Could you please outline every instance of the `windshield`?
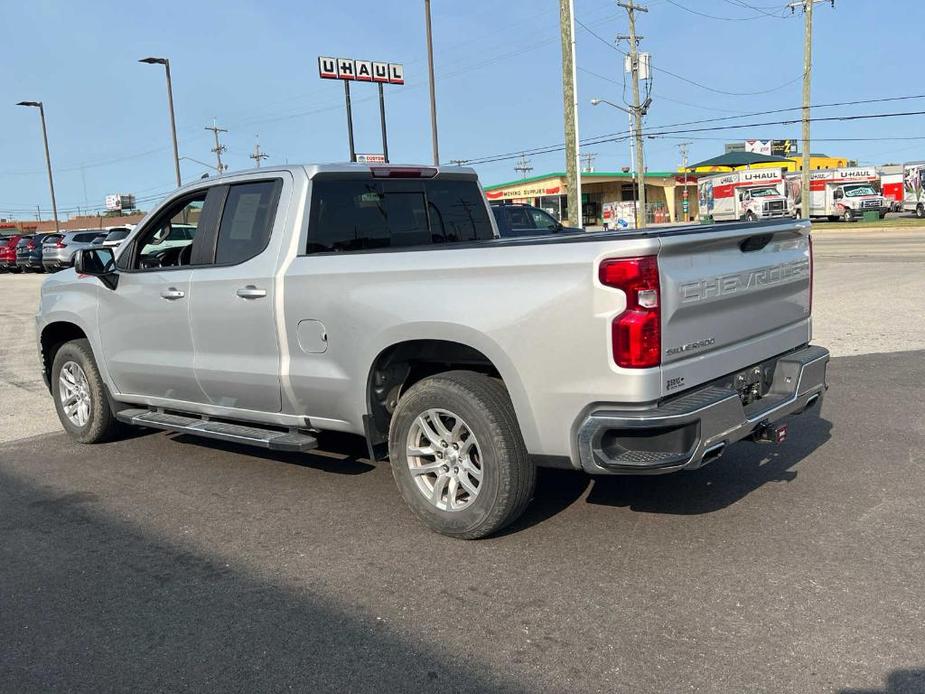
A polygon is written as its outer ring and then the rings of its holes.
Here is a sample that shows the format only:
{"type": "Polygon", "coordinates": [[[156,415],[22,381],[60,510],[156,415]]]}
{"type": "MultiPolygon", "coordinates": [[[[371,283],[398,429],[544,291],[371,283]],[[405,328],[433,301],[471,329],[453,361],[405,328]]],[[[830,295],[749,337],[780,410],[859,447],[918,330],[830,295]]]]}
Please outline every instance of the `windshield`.
{"type": "Polygon", "coordinates": [[[779,191],[775,188],[771,187],[763,187],[759,188],[754,188],[749,191],[752,197],[759,197],[778,196],[780,195],[779,191]]]}
{"type": "Polygon", "coordinates": [[[844,186],[844,192],[847,197],[852,197],[874,195],[878,194],[870,185],[864,184],[865,185],[844,186]]]}

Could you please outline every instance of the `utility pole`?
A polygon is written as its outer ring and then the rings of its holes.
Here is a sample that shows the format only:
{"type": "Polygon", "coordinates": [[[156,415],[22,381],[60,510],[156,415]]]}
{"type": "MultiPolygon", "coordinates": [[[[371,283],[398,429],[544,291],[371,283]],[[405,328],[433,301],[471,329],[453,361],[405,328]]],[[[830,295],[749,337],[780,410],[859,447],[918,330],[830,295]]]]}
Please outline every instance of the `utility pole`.
{"type": "Polygon", "coordinates": [[[593,163],[598,153],[583,153],[580,158],[583,162],[582,171],[585,172],[593,172],[593,163]]]}
{"type": "Polygon", "coordinates": [[[638,41],[644,37],[637,36],[635,24],[635,11],[648,12],[647,8],[634,2],[634,0],[627,0],[616,3],[627,10],[629,23],[629,34],[628,38],[630,50],[630,67],[632,78],[632,86],[635,150],[637,184],[640,210],[638,216],[638,228],[646,228],[646,205],[645,174],[642,129],[642,119],[647,107],[643,107],[640,103],[639,80],[640,67],[639,60],[638,41]]]}
{"type": "Polygon", "coordinates": [[[435,166],[439,166],[439,153],[437,129],[437,119],[435,95],[435,82],[433,52],[430,0],[424,0],[425,8],[426,36],[428,61],[429,81],[430,113],[431,119],[433,162],[435,166]]]}
{"type": "Polygon", "coordinates": [[[266,159],[270,156],[265,153],[261,152],[259,141],[259,135],[255,145],[254,152],[248,156],[256,161],[256,168],[260,168],[261,160],[266,159]]]}
{"type": "Polygon", "coordinates": [[[560,0],[560,21],[564,122],[566,149],[567,195],[568,218],[572,226],[583,228],[579,148],[578,107],[576,81],[574,7],[573,0],[560,0]]]}
{"type": "Polygon", "coordinates": [[[221,157],[222,153],[228,149],[219,142],[219,133],[228,133],[227,129],[217,127],[216,120],[213,118],[213,125],[204,127],[204,129],[213,131],[215,142],[215,147],[211,151],[215,153],[217,158],[217,171],[220,176],[227,169],[227,165],[223,164],[221,157]]]}
{"type": "Polygon", "coordinates": [[[529,173],[533,170],[530,160],[526,159],[524,154],[522,154],[520,159],[515,164],[514,168],[520,175],[520,179],[525,179],[529,173]]]}
{"type": "Polygon", "coordinates": [[[804,13],[804,67],[802,97],[802,145],[801,186],[801,215],[805,218],[809,217],[811,200],[810,181],[811,150],[810,135],[811,93],[812,51],[813,13],[814,5],[818,2],[829,2],[834,9],[834,0],[799,0],[788,5],[793,13],[797,7],[801,7],[804,13]]]}
{"type": "Polygon", "coordinates": [[[682,199],[682,211],[684,218],[684,222],[688,221],[689,205],[688,176],[688,148],[693,142],[684,142],[678,144],[684,176],[682,199]]]}

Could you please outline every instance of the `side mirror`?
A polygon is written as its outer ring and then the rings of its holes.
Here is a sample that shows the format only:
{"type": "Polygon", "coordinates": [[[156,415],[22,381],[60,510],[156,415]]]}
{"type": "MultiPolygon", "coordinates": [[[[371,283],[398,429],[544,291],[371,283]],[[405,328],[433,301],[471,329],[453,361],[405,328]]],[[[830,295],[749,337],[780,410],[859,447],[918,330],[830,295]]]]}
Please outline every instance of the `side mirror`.
{"type": "Polygon", "coordinates": [[[74,267],[77,274],[98,277],[102,283],[110,289],[115,289],[118,283],[118,273],[115,266],[115,261],[113,249],[104,247],[102,248],[90,248],[78,250],[75,254],[74,267]]]}
{"type": "Polygon", "coordinates": [[[556,221],[556,223],[554,227],[554,231],[558,232],[562,230],[564,228],[561,222],[560,221],[556,221]]]}

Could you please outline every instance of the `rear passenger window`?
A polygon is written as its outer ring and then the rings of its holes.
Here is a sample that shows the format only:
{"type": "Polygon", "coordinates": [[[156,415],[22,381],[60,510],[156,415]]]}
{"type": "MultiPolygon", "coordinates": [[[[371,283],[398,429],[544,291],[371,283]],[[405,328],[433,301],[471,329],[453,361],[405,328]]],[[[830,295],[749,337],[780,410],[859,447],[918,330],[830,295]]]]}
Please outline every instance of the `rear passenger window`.
{"type": "Polygon", "coordinates": [[[508,211],[511,228],[520,230],[525,229],[533,229],[534,227],[529,215],[525,209],[520,207],[509,207],[508,211]]]}
{"type": "Polygon", "coordinates": [[[80,233],[74,235],[74,241],[80,243],[89,243],[93,241],[101,233],[97,232],[91,232],[89,233],[80,233]]]}
{"type": "Polygon", "coordinates": [[[275,215],[275,211],[281,185],[281,181],[262,181],[258,182],[230,186],[221,221],[216,248],[215,264],[236,264],[254,257],[263,251],[268,243],[275,215]]]}
{"type": "Polygon", "coordinates": [[[381,182],[364,178],[316,178],[313,182],[307,253],[338,252],[407,247],[480,240],[493,238],[493,232],[486,207],[475,181],[434,180],[381,182]]]}

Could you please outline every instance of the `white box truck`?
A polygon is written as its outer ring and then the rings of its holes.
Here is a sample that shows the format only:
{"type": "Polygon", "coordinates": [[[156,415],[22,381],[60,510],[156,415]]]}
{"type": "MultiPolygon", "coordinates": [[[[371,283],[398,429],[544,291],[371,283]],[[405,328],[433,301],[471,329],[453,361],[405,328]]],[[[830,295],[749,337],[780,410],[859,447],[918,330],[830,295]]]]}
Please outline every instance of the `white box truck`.
{"type": "Polygon", "coordinates": [[[925,162],[910,162],[903,165],[903,210],[907,212],[914,212],[917,217],[925,219],[925,162]]]}
{"type": "Polygon", "coordinates": [[[845,221],[850,221],[860,218],[864,212],[873,211],[883,218],[889,210],[889,206],[879,191],[880,177],[875,167],[850,167],[846,168],[815,170],[810,172],[810,192],[808,209],[803,210],[801,172],[791,172],[786,175],[788,192],[794,206],[800,216],[813,218],[824,217],[833,221],[840,218],[845,221]]]}
{"type": "Polygon", "coordinates": [[[721,221],[743,220],[750,221],[771,218],[794,217],[794,209],[787,196],[783,168],[761,168],[744,170],[708,176],[698,180],[698,195],[701,217],[721,221]]]}

